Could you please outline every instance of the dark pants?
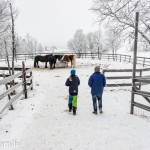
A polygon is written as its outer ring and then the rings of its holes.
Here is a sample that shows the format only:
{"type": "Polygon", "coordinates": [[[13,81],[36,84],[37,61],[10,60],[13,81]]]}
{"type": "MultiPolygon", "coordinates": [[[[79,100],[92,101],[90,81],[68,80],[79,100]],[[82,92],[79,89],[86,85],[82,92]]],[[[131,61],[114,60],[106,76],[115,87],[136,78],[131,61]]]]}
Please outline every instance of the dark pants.
{"type": "Polygon", "coordinates": [[[92,95],[93,104],[93,108],[96,113],[97,111],[97,100],[98,102],[98,108],[101,109],[102,107],[102,95],[98,94],[100,95],[92,95]]]}

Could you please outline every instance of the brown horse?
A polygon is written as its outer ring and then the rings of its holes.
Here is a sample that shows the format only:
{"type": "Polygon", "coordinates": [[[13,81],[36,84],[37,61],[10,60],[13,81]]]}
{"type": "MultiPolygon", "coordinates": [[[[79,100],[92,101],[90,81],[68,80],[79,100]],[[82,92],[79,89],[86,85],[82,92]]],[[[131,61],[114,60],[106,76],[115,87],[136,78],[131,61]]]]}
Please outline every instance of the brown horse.
{"type": "Polygon", "coordinates": [[[63,56],[61,61],[64,61],[65,62],[67,67],[68,67],[68,63],[71,62],[71,68],[75,68],[75,55],[65,55],[63,56]]]}

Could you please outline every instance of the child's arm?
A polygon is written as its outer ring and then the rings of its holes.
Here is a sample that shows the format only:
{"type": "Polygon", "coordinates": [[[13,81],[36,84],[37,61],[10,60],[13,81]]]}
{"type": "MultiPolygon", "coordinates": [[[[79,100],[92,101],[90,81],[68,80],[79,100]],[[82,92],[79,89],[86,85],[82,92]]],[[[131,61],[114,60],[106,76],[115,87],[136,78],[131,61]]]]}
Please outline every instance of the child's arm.
{"type": "Polygon", "coordinates": [[[69,78],[68,78],[65,83],[66,86],[70,86],[70,82],[71,82],[69,78]]]}

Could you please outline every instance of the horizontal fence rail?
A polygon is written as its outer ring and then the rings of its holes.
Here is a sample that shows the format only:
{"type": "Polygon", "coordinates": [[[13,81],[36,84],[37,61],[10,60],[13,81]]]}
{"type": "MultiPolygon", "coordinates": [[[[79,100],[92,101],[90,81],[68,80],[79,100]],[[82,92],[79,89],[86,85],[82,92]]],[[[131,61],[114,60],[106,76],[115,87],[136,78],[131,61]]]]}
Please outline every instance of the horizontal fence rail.
{"type": "MultiPolygon", "coordinates": [[[[4,74],[0,74],[0,77],[4,77],[5,76],[5,78],[1,79],[0,82],[0,86],[4,85],[8,87],[9,84],[11,84],[11,87],[8,89],[7,87],[6,91],[0,94],[0,101],[3,100],[4,97],[9,96],[9,100],[6,105],[1,109],[3,110],[0,110],[0,114],[2,114],[5,109],[11,106],[12,106],[13,102],[19,98],[20,96],[24,94],[26,99],[27,97],[27,91],[29,90],[33,90],[33,82],[32,69],[28,68],[25,68],[25,65],[23,61],[22,64],[22,68],[15,68],[14,70],[20,71],[19,72],[15,74],[10,76],[8,74],[6,77],[4,74]],[[22,87],[22,90],[20,90],[14,95],[12,96],[14,97],[10,98],[11,93],[18,89],[20,87],[22,87]],[[18,78],[22,78],[21,82],[20,80],[16,82],[15,80],[18,78]],[[14,81],[14,84],[10,83],[13,81],[14,81]]],[[[8,68],[6,67],[0,67],[0,70],[8,70],[8,68]]]]}
{"type": "MultiPolygon", "coordinates": [[[[107,61],[111,60],[115,61],[124,62],[124,61],[126,62],[133,63],[133,57],[129,56],[131,55],[116,54],[100,53],[101,52],[93,53],[80,53],[70,52],[66,53],[62,52],[59,52],[55,53],[57,52],[51,53],[53,52],[49,52],[45,53],[40,53],[24,54],[16,54],[16,59],[15,57],[16,62],[18,60],[22,60],[26,61],[28,59],[34,59],[35,56],[40,55],[55,54],[53,55],[57,54],[56,55],[58,54],[63,55],[68,54],[72,54],[76,55],[77,58],[89,58],[96,59],[109,60],[107,61]]],[[[150,58],[148,57],[137,57],[137,64],[139,64],[143,66],[150,66],[150,58]]],[[[0,57],[0,61],[7,61],[6,57],[0,57]]],[[[12,55],[9,55],[9,59],[12,59],[12,55]]]]}
{"type": "MultiPolygon", "coordinates": [[[[120,76],[113,75],[115,76],[108,76],[107,73],[112,73],[110,74],[116,73],[120,73],[124,72],[125,73],[134,71],[131,69],[105,69],[104,68],[103,73],[106,77],[106,78],[110,80],[114,80],[115,78],[115,80],[128,79],[132,79],[132,76],[127,75],[122,76],[118,75],[120,76]]],[[[141,86],[141,83],[145,84],[149,84],[150,83],[149,79],[150,80],[149,76],[146,76],[142,77],[142,73],[146,71],[150,71],[150,68],[146,68],[142,69],[136,69],[136,71],[139,75],[136,76],[137,78],[133,80],[136,80],[137,84],[136,82],[136,86],[139,86],[139,90],[141,86]]],[[[106,86],[109,87],[124,86],[132,86],[132,82],[128,83],[120,83],[112,84],[114,83],[108,84],[108,82],[106,86]]]]}

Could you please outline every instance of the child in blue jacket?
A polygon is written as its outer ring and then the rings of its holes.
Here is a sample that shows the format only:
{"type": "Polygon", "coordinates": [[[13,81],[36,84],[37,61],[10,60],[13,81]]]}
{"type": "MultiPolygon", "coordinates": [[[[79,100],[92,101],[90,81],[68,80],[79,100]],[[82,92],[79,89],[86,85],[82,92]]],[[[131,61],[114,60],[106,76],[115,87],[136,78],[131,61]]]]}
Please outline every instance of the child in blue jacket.
{"type": "Polygon", "coordinates": [[[80,81],[77,75],[76,76],[76,72],[73,68],[70,73],[71,73],[71,74],[67,80],[66,81],[65,85],[68,86],[69,86],[69,98],[68,102],[69,112],[71,112],[73,108],[73,116],[74,115],[76,115],[77,103],[78,88],[78,87],[80,83],[80,81]]]}
{"type": "Polygon", "coordinates": [[[93,113],[96,114],[97,114],[97,99],[98,101],[98,105],[99,111],[100,113],[104,112],[102,110],[102,96],[103,90],[106,84],[106,79],[104,75],[100,72],[100,67],[98,66],[96,66],[94,70],[95,71],[90,77],[88,83],[89,87],[91,87],[91,91],[93,103],[93,109],[94,109],[93,113]]]}

